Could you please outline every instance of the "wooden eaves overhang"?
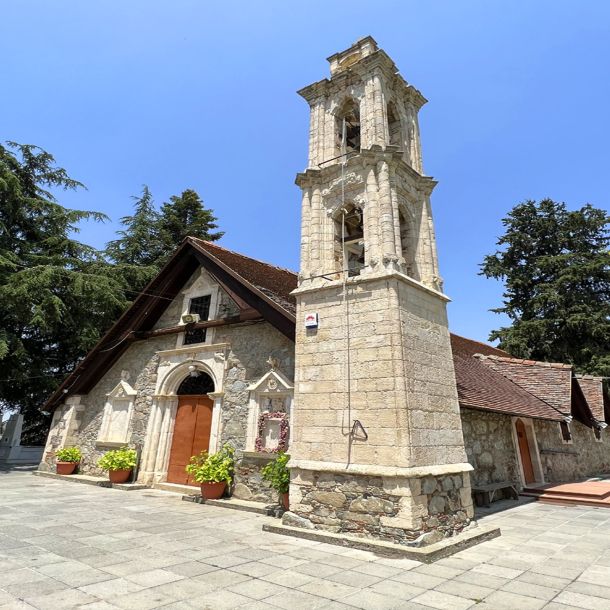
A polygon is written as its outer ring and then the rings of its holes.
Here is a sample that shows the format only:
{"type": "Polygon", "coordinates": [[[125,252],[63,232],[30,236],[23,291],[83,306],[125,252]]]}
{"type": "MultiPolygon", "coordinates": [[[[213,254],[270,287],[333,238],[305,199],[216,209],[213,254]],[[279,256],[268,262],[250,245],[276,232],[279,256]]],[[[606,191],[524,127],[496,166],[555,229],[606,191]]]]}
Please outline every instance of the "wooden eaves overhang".
{"type": "Polygon", "coordinates": [[[178,294],[188,280],[200,266],[204,267],[236,304],[240,311],[238,316],[194,324],[192,328],[216,327],[256,320],[266,320],[294,342],[295,328],[295,316],[210,253],[194,239],[187,236],[160,271],[142,291],[130,306],[47,400],[42,407],[43,411],[51,412],[70,395],[87,394],[133,342],[155,336],[184,332],[184,325],[152,330],[154,325],[168,305],[178,294]]]}

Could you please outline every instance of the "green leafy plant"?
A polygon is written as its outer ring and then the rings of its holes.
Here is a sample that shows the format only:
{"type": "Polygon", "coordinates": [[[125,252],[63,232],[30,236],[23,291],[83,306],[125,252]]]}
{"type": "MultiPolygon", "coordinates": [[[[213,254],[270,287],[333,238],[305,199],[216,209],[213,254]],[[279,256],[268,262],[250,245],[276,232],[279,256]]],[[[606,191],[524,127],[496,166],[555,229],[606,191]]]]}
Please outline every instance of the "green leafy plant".
{"type": "Polygon", "coordinates": [[[231,483],[234,469],[234,448],[226,443],[221,450],[214,454],[203,451],[198,455],[192,456],[190,462],[186,467],[186,472],[192,476],[194,480],[199,483],[208,482],[213,482],[217,483],[226,481],[227,485],[231,483]]]}
{"type": "Polygon", "coordinates": [[[281,494],[289,492],[290,476],[289,469],[286,467],[290,456],[282,452],[279,452],[275,460],[266,465],[261,471],[261,475],[264,480],[270,483],[271,487],[281,494]]]}
{"type": "Polygon", "coordinates": [[[69,447],[67,448],[59,449],[56,453],[56,460],[59,462],[68,462],[79,463],[82,458],[81,450],[77,447],[69,447]]]}
{"type": "Polygon", "coordinates": [[[98,462],[98,466],[104,470],[108,471],[127,470],[131,470],[136,466],[137,460],[137,454],[135,450],[127,447],[122,447],[122,448],[110,451],[104,454],[98,462]]]}

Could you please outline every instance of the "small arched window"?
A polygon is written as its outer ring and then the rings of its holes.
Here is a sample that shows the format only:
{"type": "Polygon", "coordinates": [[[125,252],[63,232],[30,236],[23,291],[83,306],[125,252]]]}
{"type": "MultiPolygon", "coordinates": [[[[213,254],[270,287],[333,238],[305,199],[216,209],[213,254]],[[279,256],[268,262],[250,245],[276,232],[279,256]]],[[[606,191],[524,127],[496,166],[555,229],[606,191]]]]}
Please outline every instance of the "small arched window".
{"type": "Polygon", "coordinates": [[[389,102],[387,106],[387,114],[389,138],[389,145],[402,146],[402,125],[395,105],[393,102],[389,102]]]}
{"type": "Polygon", "coordinates": [[[336,115],[336,145],[338,154],[344,154],[352,152],[358,152],[360,149],[360,115],[359,106],[356,101],[350,98],[344,102],[340,110],[336,115]]]}
{"type": "Polygon", "coordinates": [[[335,237],[337,246],[335,250],[335,254],[339,269],[348,272],[349,277],[359,275],[365,263],[363,216],[361,209],[349,204],[337,214],[335,221],[335,237]]]}

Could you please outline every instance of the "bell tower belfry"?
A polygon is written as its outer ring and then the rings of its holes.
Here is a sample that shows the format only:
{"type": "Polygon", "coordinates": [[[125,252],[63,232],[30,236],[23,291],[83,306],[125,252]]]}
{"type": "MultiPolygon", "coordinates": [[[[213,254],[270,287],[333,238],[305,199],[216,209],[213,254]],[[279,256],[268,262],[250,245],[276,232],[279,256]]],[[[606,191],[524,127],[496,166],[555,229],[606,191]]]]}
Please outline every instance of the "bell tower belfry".
{"type": "Polygon", "coordinates": [[[286,524],[383,539],[405,544],[426,539],[458,533],[469,523],[473,513],[468,465],[465,454],[446,312],[447,301],[439,274],[430,200],[435,181],[424,175],[417,113],[427,100],[399,74],[394,63],[370,36],[329,58],[331,76],[299,91],[310,107],[309,167],[296,177],[302,193],[301,267],[296,295],[297,307],[295,403],[291,450],[290,510],[283,519],[286,524]]]}

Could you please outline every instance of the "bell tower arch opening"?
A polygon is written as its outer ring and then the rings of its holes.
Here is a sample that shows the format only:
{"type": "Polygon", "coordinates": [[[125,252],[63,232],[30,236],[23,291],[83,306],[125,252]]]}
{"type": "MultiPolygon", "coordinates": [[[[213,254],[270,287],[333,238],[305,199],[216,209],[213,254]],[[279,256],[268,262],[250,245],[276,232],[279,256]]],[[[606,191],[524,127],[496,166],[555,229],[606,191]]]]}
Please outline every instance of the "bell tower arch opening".
{"type": "Polygon", "coordinates": [[[354,99],[350,97],[343,102],[335,116],[335,132],[336,150],[337,156],[343,154],[360,151],[361,139],[360,108],[358,102],[354,99]]]}
{"type": "Polygon", "coordinates": [[[347,273],[349,277],[360,275],[361,271],[365,265],[364,227],[363,222],[363,211],[352,203],[348,203],[337,212],[334,219],[335,231],[335,258],[337,265],[337,269],[347,273]]]}
{"type": "Polygon", "coordinates": [[[402,124],[396,106],[391,100],[387,105],[387,118],[388,124],[389,144],[402,148],[402,142],[403,138],[402,133],[402,124]]]}

